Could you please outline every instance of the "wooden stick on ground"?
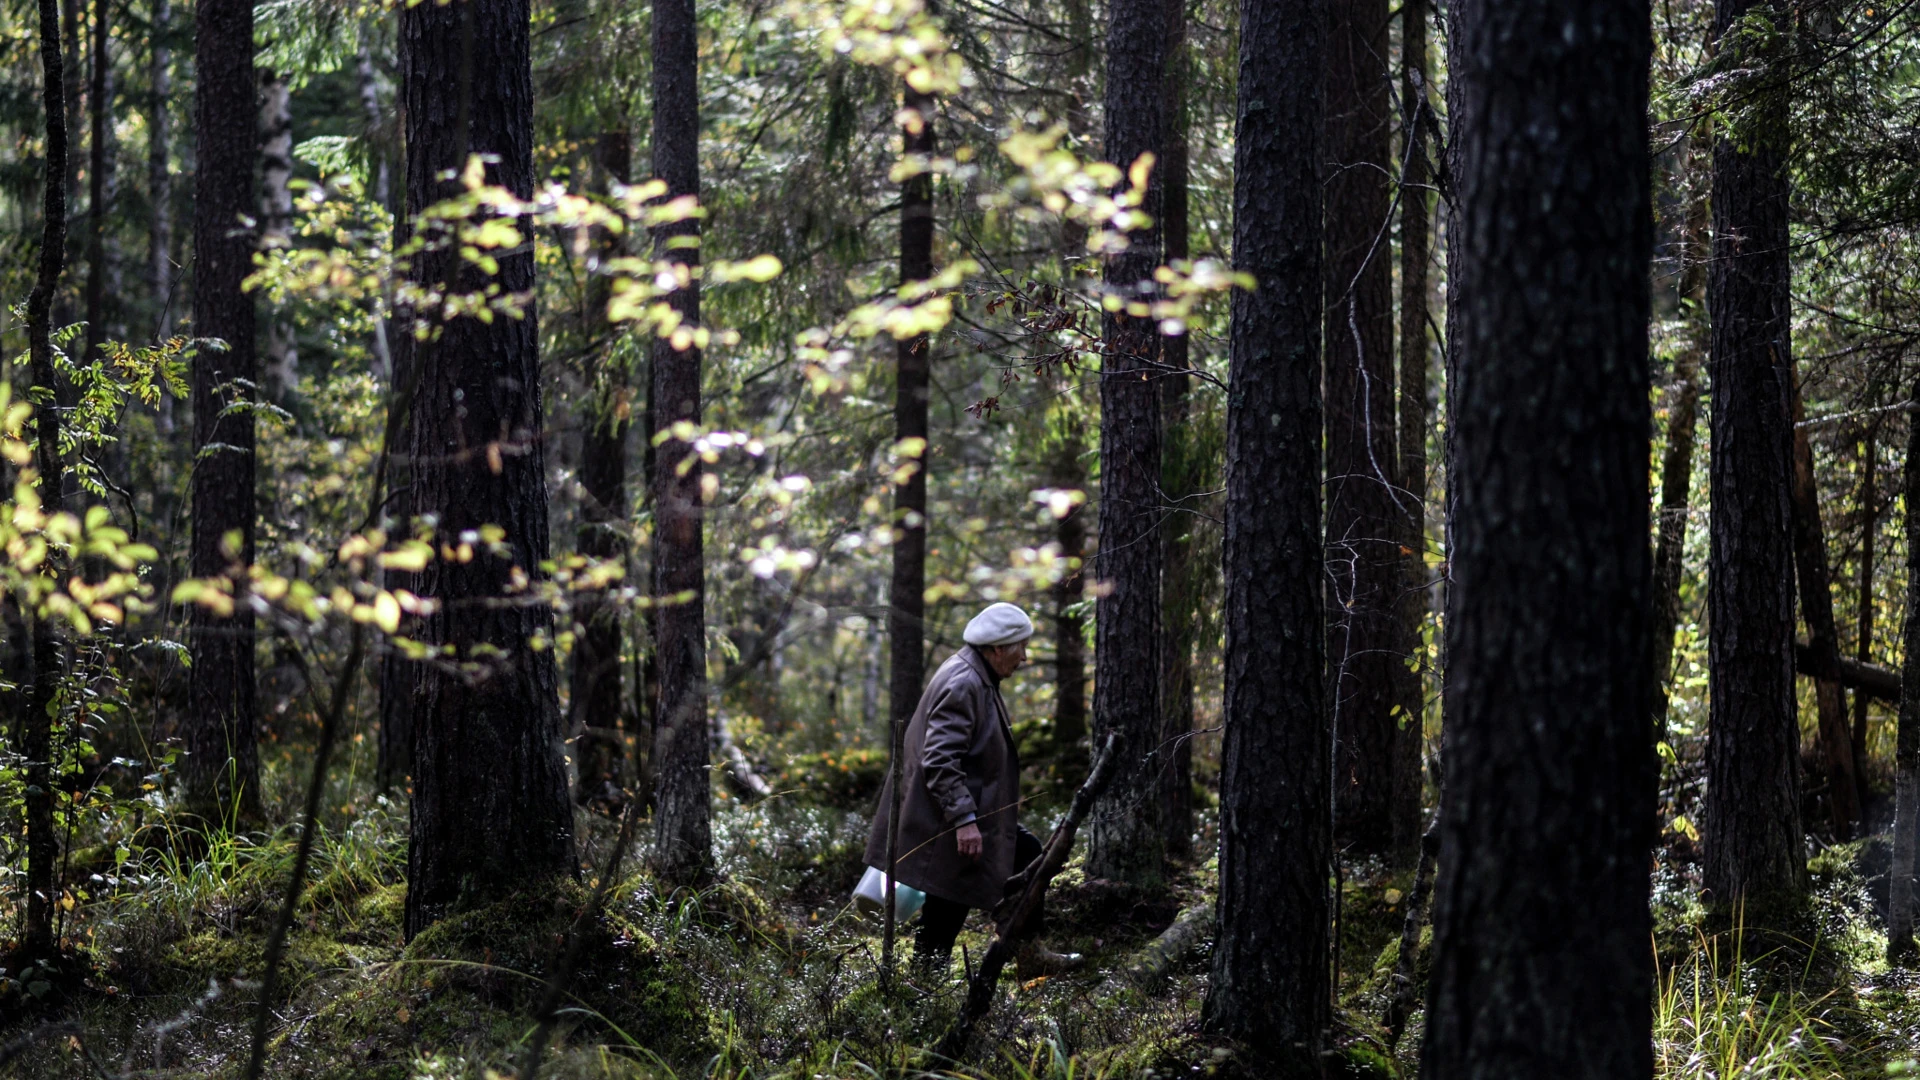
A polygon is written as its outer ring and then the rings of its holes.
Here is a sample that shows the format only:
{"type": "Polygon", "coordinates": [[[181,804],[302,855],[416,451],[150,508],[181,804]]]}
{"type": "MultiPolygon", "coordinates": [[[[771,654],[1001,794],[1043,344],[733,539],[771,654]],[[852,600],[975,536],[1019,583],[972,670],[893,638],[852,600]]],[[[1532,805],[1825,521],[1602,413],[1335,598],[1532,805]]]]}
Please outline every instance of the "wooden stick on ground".
{"type": "Polygon", "coordinates": [[[1009,896],[993,910],[994,932],[977,972],[970,975],[967,999],[959,1018],[934,1052],[943,1058],[958,1059],[974,1027],[990,1011],[999,975],[1011,958],[1049,883],[1065,865],[1078,828],[1110,778],[1115,764],[1114,735],[1109,734],[1087,779],[1075,795],[1067,815],[1054,830],[1039,857],[1008,881],[1009,896]]]}

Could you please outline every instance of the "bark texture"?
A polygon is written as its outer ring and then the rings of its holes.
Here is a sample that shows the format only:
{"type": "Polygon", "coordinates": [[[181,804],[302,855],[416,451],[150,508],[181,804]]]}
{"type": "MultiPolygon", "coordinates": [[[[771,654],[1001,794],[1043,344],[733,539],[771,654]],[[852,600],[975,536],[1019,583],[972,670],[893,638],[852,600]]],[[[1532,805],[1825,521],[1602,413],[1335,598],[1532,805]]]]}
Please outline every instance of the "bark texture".
{"type": "MultiPolygon", "coordinates": [[[[1903,476],[1903,493],[1907,563],[1906,610],[1902,633],[1905,658],[1896,737],[1895,814],[1892,847],[1888,937],[1890,962],[1913,963],[1920,955],[1914,940],[1916,836],[1920,834],[1920,511],[1920,424],[1910,419],[1906,461],[1903,476]]],[[[1920,393],[1920,379],[1915,380],[1913,392],[1920,393]]]]}
{"type": "Polygon", "coordinates": [[[86,321],[84,359],[97,359],[107,336],[108,276],[107,220],[112,207],[114,172],[113,143],[113,71],[109,50],[111,18],[110,0],[95,0],[90,33],[88,210],[87,217],[87,275],[85,285],[86,321]]]}
{"type": "Polygon", "coordinates": [[[1810,650],[1823,672],[1815,679],[1819,742],[1828,783],[1828,799],[1835,836],[1849,838],[1860,820],[1862,795],[1847,718],[1845,697],[1838,676],[1839,642],[1832,600],[1832,576],[1817,487],[1812,450],[1807,433],[1798,423],[1804,419],[1803,399],[1795,378],[1790,415],[1793,422],[1792,510],[1794,555],[1802,615],[1808,627],[1810,650]]]}
{"type": "MultiPolygon", "coordinates": [[[[436,517],[443,544],[488,524],[504,529],[501,555],[476,542],[471,561],[437,559],[417,578],[420,591],[439,605],[419,626],[422,640],[452,651],[459,669],[419,664],[414,684],[409,875],[405,928],[410,938],[446,915],[572,871],[574,849],[552,651],[530,647],[531,637],[552,632],[549,610],[515,595],[511,574],[517,568],[536,578],[549,552],[536,325],[531,311],[523,318],[453,319],[414,350],[418,384],[409,419],[414,508],[436,517]]],[[[532,91],[527,0],[474,0],[466,5],[407,7],[400,16],[400,62],[407,126],[409,210],[416,212],[447,194],[439,173],[458,167],[464,150],[497,156],[488,178],[526,199],[532,188],[532,91]],[[463,64],[463,36],[472,54],[463,64]]],[[[485,286],[485,277],[442,250],[415,258],[413,273],[464,292],[485,286]]],[[[497,284],[508,294],[532,288],[533,255],[525,251],[501,256],[497,284]]]]}
{"type": "MultiPolygon", "coordinates": [[[[21,748],[25,758],[26,910],[21,939],[22,960],[49,959],[56,950],[53,929],[58,843],[53,812],[52,721],[55,681],[61,666],[61,642],[51,621],[29,612],[32,629],[32,682],[22,723],[21,748]]],[[[38,11],[46,153],[42,185],[42,226],[35,281],[28,300],[29,364],[34,385],[50,398],[57,388],[53,363],[52,305],[64,265],[67,228],[67,187],[63,182],[69,154],[59,14],[54,0],[39,0],[38,11]]],[[[35,458],[44,510],[50,513],[60,510],[64,476],[57,449],[61,424],[57,410],[43,407],[34,413],[35,458]]]]}
{"type": "MultiPolygon", "coordinates": [[[[1192,422],[1192,376],[1183,373],[1190,365],[1189,337],[1183,334],[1162,337],[1161,359],[1169,372],[1160,380],[1165,441],[1161,483],[1172,508],[1162,523],[1162,575],[1161,736],[1158,743],[1166,851],[1169,858],[1184,859],[1192,854],[1193,811],[1192,762],[1195,681],[1194,652],[1199,639],[1202,597],[1209,568],[1201,547],[1203,516],[1198,501],[1206,488],[1205,471],[1210,448],[1192,422]]],[[[1164,259],[1168,262],[1190,258],[1188,138],[1186,132],[1187,40],[1185,0],[1166,0],[1168,56],[1166,117],[1167,127],[1162,203],[1164,259]]]]}
{"type": "Polygon", "coordinates": [[[1336,840],[1345,851],[1385,853],[1394,839],[1393,763],[1405,664],[1398,601],[1404,585],[1402,502],[1396,490],[1390,211],[1390,123],[1387,0],[1330,0],[1327,78],[1326,305],[1325,358],[1329,652],[1335,723],[1336,840]]]}
{"type": "MultiPolygon", "coordinates": [[[[1160,711],[1161,620],[1160,615],[1162,417],[1159,385],[1160,343],[1152,318],[1109,312],[1103,323],[1101,387],[1101,484],[1096,578],[1110,589],[1097,600],[1094,709],[1095,743],[1114,733],[1118,756],[1111,787],[1089,818],[1088,874],[1150,889],[1163,883],[1165,846],[1160,711]]],[[[1107,38],[1106,129],[1105,157],[1125,170],[1149,152],[1157,158],[1144,208],[1154,223],[1131,234],[1129,249],[1106,260],[1106,289],[1131,300],[1145,300],[1153,295],[1152,271],[1161,261],[1162,198],[1165,145],[1166,0],[1110,0],[1107,38]]]]}
{"type": "MultiPolygon", "coordinates": [[[[705,875],[711,865],[709,753],[705,628],[702,470],[687,441],[671,437],[658,447],[658,465],[652,474],[654,509],[653,586],[659,689],[654,755],[655,842],[654,867],[670,879],[689,880],[705,875]]],[[[663,0],[653,8],[653,171],[667,185],[669,198],[699,195],[698,139],[697,26],[693,0],[663,0]]],[[[701,425],[700,352],[693,348],[676,350],[668,340],[656,339],[652,359],[653,423],[663,431],[680,422],[701,425]]],[[[673,247],[674,240],[699,242],[699,223],[691,219],[657,230],[655,256],[698,263],[699,247],[673,247]]],[[[699,324],[699,288],[694,282],[672,293],[671,302],[687,326],[699,324]]]]}
{"type": "MultiPolygon", "coordinates": [[[[896,486],[888,632],[890,653],[889,722],[888,832],[882,845],[889,896],[895,883],[893,876],[901,853],[898,823],[901,819],[907,731],[920,699],[925,661],[925,568],[927,544],[927,473],[931,460],[928,417],[930,381],[930,340],[923,333],[897,343],[895,421],[896,452],[910,459],[911,473],[896,486]]],[[[934,210],[931,173],[923,172],[905,179],[901,190],[900,273],[902,284],[929,279],[933,271],[934,210]]],[[[933,98],[907,85],[903,97],[903,156],[931,156],[936,149],[933,98]]],[[[892,904],[884,912],[883,970],[891,974],[896,925],[892,904]]]]}
{"type": "MultiPolygon", "coordinates": [[[[251,0],[207,0],[196,7],[196,151],[194,216],[193,319],[195,335],[225,342],[224,350],[201,346],[193,361],[191,396],[197,461],[192,474],[191,575],[207,579],[239,570],[235,591],[243,586],[255,553],[255,423],[252,408],[256,371],[254,298],[241,290],[250,268],[256,238],[247,223],[259,212],[253,185],[256,143],[253,19],[251,0]]],[[[197,604],[190,612],[190,700],[183,726],[186,755],[181,768],[191,806],[223,820],[258,814],[257,722],[253,616],[243,600],[237,600],[234,614],[225,617],[197,604]]]]}
{"type": "MultiPolygon", "coordinates": [[[[1713,148],[1713,252],[1708,287],[1711,406],[1711,507],[1709,585],[1709,748],[1703,880],[1715,903],[1729,908],[1744,901],[1751,921],[1776,904],[1796,905],[1806,889],[1792,656],[1794,609],[1790,498],[1791,472],[1788,184],[1783,148],[1764,140],[1741,140],[1723,131],[1713,148]]],[[[1715,33],[1723,37],[1755,0],[1722,0],[1715,12],[1715,33]]],[[[1768,131],[1784,131],[1784,103],[1775,100],[1762,110],[1782,123],[1761,125],[1768,131]]]]}
{"type": "MultiPolygon", "coordinates": [[[[1679,592],[1683,571],[1685,529],[1690,506],[1690,485],[1697,434],[1700,391],[1699,364],[1706,347],[1704,313],[1708,236],[1707,201],[1696,197],[1688,210],[1685,233],[1681,239],[1682,267],[1678,289],[1684,303],[1690,304],[1693,323],[1689,340],[1675,360],[1673,382],[1668,389],[1669,406],[1661,468],[1660,506],[1654,568],[1653,719],[1657,739],[1665,740],[1674,639],[1680,618],[1679,592]]],[[[1689,165],[1696,165],[1699,154],[1690,154],[1689,165]]]]}
{"type": "Polygon", "coordinates": [[[1237,269],[1254,275],[1259,288],[1232,294],[1224,555],[1226,644],[1220,820],[1218,931],[1204,1016],[1209,1030],[1243,1041],[1276,1063],[1274,1076],[1318,1076],[1330,1018],[1331,734],[1326,706],[1321,473],[1320,337],[1325,10],[1320,0],[1289,4],[1241,0],[1236,122],[1233,255],[1237,269]]]}
{"type": "Polygon", "coordinates": [[[1457,379],[1452,385],[1455,495],[1449,652],[1447,774],[1423,1077],[1429,1080],[1646,1079],[1653,1076],[1647,851],[1655,840],[1656,761],[1646,721],[1651,589],[1648,470],[1650,163],[1646,123],[1651,33],[1647,3],[1474,0],[1454,10],[1458,52],[1452,74],[1469,109],[1453,133],[1458,148],[1457,379]]]}

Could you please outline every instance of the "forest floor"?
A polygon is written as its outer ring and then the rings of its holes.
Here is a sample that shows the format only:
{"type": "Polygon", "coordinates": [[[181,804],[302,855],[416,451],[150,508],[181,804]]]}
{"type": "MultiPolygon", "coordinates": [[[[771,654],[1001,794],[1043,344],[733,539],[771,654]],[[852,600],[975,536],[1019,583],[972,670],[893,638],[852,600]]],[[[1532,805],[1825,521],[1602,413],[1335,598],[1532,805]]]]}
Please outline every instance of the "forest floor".
{"type": "MultiPolygon", "coordinates": [[[[553,1078],[622,1077],[799,1080],[927,1075],[1015,1080],[1259,1075],[1200,1028],[1208,953],[1203,940],[1156,983],[1135,986],[1121,972],[1182,910],[1209,902],[1212,865],[1187,869],[1165,895],[1147,900],[1083,875],[1073,863],[1056,883],[1049,909],[1053,945],[1088,953],[1089,969],[1070,976],[1002,984],[1003,998],[957,1063],[928,1055],[959,1009],[964,963],[977,962],[986,945],[977,916],[962,939],[964,958],[944,985],[904,984],[889,1003],[877,991],[878,927],[846,904],[866,832],[860,811],[780,797],[751,806],[726,803],[714,818],[720,882],[700,892],[662,892],[642,870],[625,874],[590,927],[542,1075],[553,1078]]],[[[379,802],[319,843],[311,884],[292,935],[265,1075],[276,1078],[469,1078],[515,1076],[545,984],[617,834],[612,821],[582,813],[582,880],[547,895],[516,897],[447,921],[403,943],[405,811],[379,802]]],[[[60,988],[26,1011],[16,988],[0,1040],[43,1036],[0,1074],[34,1078],[243,1077],[265,941],[291,861],[292,830],[226,842],[189,863],[156,850],[118,862],[114,851],[76,850],[74,867],[101,886],[67,929],[83,946],[60,988]]],[[[1873,887],[1884,882],[1884,838],[1826,849],[1815,861],[1817,895],[1805,932],[1760,948],[1733,930],[1711,934],[1683,868],[1661,867],[1655,889],[1660,974],[1655,1017],[1659,1076],[1673,1078],[1851,1078],[1897,1074],[1920,1049],[1920,975],[1886,968],[1873,887]]],[[[1410,876],[1364,862],[1347,867],[1341,900],[1339,1047],[1331,1076],[1414,1076],[1421,1015],[1393,1050],[1381,1030],[1410,876]]]]}

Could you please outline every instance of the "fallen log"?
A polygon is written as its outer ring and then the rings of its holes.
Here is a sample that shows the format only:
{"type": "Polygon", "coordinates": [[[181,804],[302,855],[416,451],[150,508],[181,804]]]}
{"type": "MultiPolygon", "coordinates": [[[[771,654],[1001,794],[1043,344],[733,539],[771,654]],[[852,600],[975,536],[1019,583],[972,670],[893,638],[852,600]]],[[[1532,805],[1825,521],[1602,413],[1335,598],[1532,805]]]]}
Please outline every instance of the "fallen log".
{"type": "Polygon", "coordinates": [[[1882,666],[1837,656],[1825,665],[1806,641],[1796,641],[1794,649],[1795,670],[1802,676],[1819,679],[1829,679],[1888,703],[1898,705],[1902,690],[1901,673],[1882,666]]]}
{"type": "Polygon", "coordinates": [[[960,1016],[935,1049],[937,1056],[957,1061],[976,1025],[991,1009],[999,976],[1012,957],[1050,882],[1065,865],[1079,826],[1111,777],[1115,762],[1115,735],[1109,734],[1087,779],[1076,793],[1067,814],[1055,828],[1041,854],[1008,882],[1009,896],[993,909],[994,932],[978,969],[970,974],[967,997],[960,1016]]]}
{"type": "Polygon", "coordinates": [[[750,762],[734,740],[724,710],[715,709],[712,727],[716,745],[726,762],[725,775],[745,801],[769,797],[772,793],[771,785],[755,771],[750,762]]]}
{"type": "Polygon", "coordinates": [[[1143,948],[1120,970],[1109,975],[1096,992],[1096,997],[1110,997],[1129,987],[1146,990],[1158,985],[1193,948],[1213,933],[1215,928],[1215,904],[1209,901],[1184,909],[1169,927],[1143,948]]]}

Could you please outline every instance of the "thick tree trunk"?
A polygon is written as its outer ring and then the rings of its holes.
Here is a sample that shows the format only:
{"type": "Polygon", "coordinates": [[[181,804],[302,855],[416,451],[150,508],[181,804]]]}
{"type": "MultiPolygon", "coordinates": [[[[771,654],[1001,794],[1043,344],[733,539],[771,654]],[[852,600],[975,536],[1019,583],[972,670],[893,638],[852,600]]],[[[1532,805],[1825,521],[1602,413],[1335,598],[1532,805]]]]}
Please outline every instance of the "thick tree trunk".
{"type": "MultiPolygon", "coordinates": [[[[655,869],[673,880],[690,880],[704,875],[711,866],[710,799],[705,632],[702,469],[687,440],[670,439],[658,448],[659,464],[654,475],[653,587],[660,686],[655,738],[655,869]]],[[[697,26],[693,0],[661,0],[653,14],[654,169],[672,198],[699,195],[698,141],[697,26]]],[[[700,353],[695,347],[677,351],[668,340],[656,339],[652,359],[653,421],[662,430],[681,422],[701,425],[700,353]]],[[[699,224],[692,219],[657,230],[655,257],[697,262],[698,247],[670,247],[675,239],[699,239],[699,224]]],[[[688,326],[699,324],[699,288],[696,280],[673,294],[670,301],[688,326]]]]}
{"type": "Polygon", "coordinates": [[[1853,754],[1843,691],[1838,676],[1839,644],[1832,602],[1831,573],[1824,529],[1819,508],[1813,457],[1806,430],[1798,425],[1805,415],[1797,378],[1792,392],[1790,416],[1794,423],[1793,435],[1792,510],[1794,551],[1802,616],[1808,625],[1810,649],[1823,672],[1816,680],[1819,740],[1828,778],[1828,796],[1835,836],[1850,838],[1860,819],[1861,793],[1853,754]]]}
{"type": "Polygon", "coordinates": [[[1221,780],[1218,928],[1204,1017],[1208,1029],[1244,1042],[1279,1065],[1279,1076],[1318,1076],[1330,1018],[1331,734],[1326,707],[1321,470],[1320,336],[1321,332],[1324,3],[1276,4],[1247,0],[1241,4],[1235,161],[1233,258],[1237,269],[1253,275],[1259,288],[1232,295],[1224,541],[1226,659],[1221,780]]]}
{"type": "MultiPolygon", "coordinates": [[[[625,527],[627,520],[627,442],[631,412],[628,372],[610,354],[613,329],[607,322],[608,277],[596,274],[589,289],[584,329],[589,340],[606,337],[610,343],[597,366],[594,400],[584,419],[579,478],[584,494],[576,551],[602,561],[621,561],[626,556],[625,527]]],[[[584,593],[578,603],[570,703],[573,715],[568,728],[577,734],[577,800],[615,806],[623,802],[625,744],[621,667],[621,614],[602,592],[584,593]]],[[[631,139],[624,127],[599,137],[594,161],[603,184],[631,182],[631,139]]],[[[605,261],[623,254],[618,235],[604,231],[596,236],[597,257],[605,261]]]]}
{"type": "MultiPolygon", "coordinates": [[[[294,205],[291,187],[293,136],[290,88],[283,73],[262,71],[258,117],[262,182],[260,212],[263,247],[283,247],[290,243],[294,205]]],[[[280,312],[270,310],[268,316],[265,375],[269,396],[280,401],[297,387],[297,354],[292,327],[280,312]]]]}
{"type": "MultiPolygon", "coordinates": [[[[171,17],[171,0],[154,0],[151,17],[150,101],[147,112],[149,138],[148,151],[149,230],[148,281],[154,312],[154,338],[165,339],[171,330],[172,284],[172,179],[170,167],[171,139],[171,17]]],[[[171,395],[163,395],[162,402],[171,402],[171,395]]]]}
{"type": "MultiPolygon", "coordinates": [[[[1756,123],[1759,138],[1741,140],[1722,133],[1714,145],[1713,250],[1708,283],[1711,480],[1709,595],[1709,733],[1704,883],[1715,903],[1728,910],[1744,902],[1748,919],[1771,919],[1768,909],[1798,904],[1806,889],[1792,650],[1794,607],[1791,538],[1791,465],[1788,189],[1784,150],[1768,140],[1784,128],[1784,102],[1769,102],[1763,111],[1779,123],[1756,123]]],[[[1755,0],[1719,0],[1714,33],[1724,36],[1755,0]]]]}
{"type": "Polygon", "coordinates": [[[1429,345],[1428,265],[1430,257],[1431,178],[1427,149],[1435,119],[1428,102],[1429,77],[1426,0],[1403,0],[1402,15],[1401,91],[1402,99],[1400,299],[1398,425],[1396,432],[1403,574],[1397,601],[1400,641],[1395,653],[1403,660],[1392,744],[1392,844],[1396,860],[1403,866],[1417,863],[1423,830],[1421,818],[1424,790],[1424,723],[1427,676],[1423,638],[1430,594],[1426,559],[1427,427],[1429,345]]]}
{"type": "MultiPolygon", "coordinates": [[[[1914,941],[1916,837],[1920,835],[1920,423],[1910,416],[1907,452],[1903,476],[1904,529],[1907,546],[1906,610],[1902,633],[1904,659],[1903,686],[1899,704],[1895,768],[1895,810],[1890,877],[1888,961],[1912,964],[1920,955],[1914,941]]],[[[1913,383],[1913,393],[1920,395],[1920,378],[1913,383]]]]}
{"type": "MultiPolygon", "coordinates": [[[[1162,524],[1162,648],[1160,680],[1162,732],[1158,744],[1167,856],[1183,860],[1193,853],[1192,735],[1194,718],[1194,656],[1207,562],[1198,550],[1201,516],[1196,500],[1205,488],[1205,447],[1192,425],[1191,376],[1179,373],[1190,367],[1189,337],[1181,334],[1161,338],[1163,363],[1173,371],[1161,379],[1163,429],[1165,436],[1162,485],[1169,500],[1178,506],[1162,524]]],[[[1167,0],[1166,150],[1162,173],[1164,187],[1162,202],[1164,258],[1169,262],[1190,258],[1189,171],[1186,106],[1187,64],[1186,0],[1167,0]]]]}
{"type": "MultiPolygon", "coordinates": [[[[21,941],[23,960],[49,959],[56,950],[53,927],[58,846],[53,810],[52,717],[56,679],[61,668],[61,644],[53,622],[37,613],[27,613],[32,630],[32,682],[22,723],[21,750],[25,758],[26,910],[21,941]]],[[[38,9],[46,147],[45,171],[42,177],[43,219],[35,282],[28,299],[29,370],[35,386],[50,398],[57,387],[53,363],[52,304],[65,261],[67,188],[61,181],[67,170],[69,153],[59,17],[54,0],[39,0],[38,9]]],[[[44,510],[52,514],[61,508],[64,477],[58,450],[60,419],[55,408],[40,408],[33,417],[37,443],[35,460],[44,510]]],[[[53,573],[50,562],[42,572],[53,573]]]]}
{"type": "MultiPolygon", "coordinates": [[[[1152,890],[1163,883],[1165,856],[1160,707],[1161,464],[1162,460],[1161,395],[1156,375],[1161,353],[1154,320],[1122,312],[1106,314],[1103,326],[1101,385],[1101,486],[1096,577],[1110,588],[1097,600],[1094,705],[1095,743],[1116,733],[1119,756],[1110,790],[1090,816],[1087,873],[1152,890]]],[[[1144,210],[1153,224],[1131,233],[1129,249],[1106,260],[1105,281],[1107,289],[1138,302],[1151,295],[1153,270],[1160,264],[1165,158],[1166,0],[1110,0],[1107,42],[1106,158],[1127,170],[1145,153],[1156,157],[1144,210]]]]}
{"type": "Polygon", "coordinates": [[[95,0],[91,25],[89,107],[90,118],[88,178],[87,251],[88,268],[85,291],[87,329],[83,357],[89,360],[98,358],[106,338],[108,287],[107,218],[111,209],[113,185],[113,87],[111,59],[109,53],[111,6],[108,0],[95,0]]]}
{"type": "MultiPolygon", "coordinates": [[[[573,871],[574,848],[552,652],[529,641],[552,630],[549,610],[511,595],[514,570],[535,578],[549,553],[537,329],[531,312],[525,318],[453,319],[415,350],[418,389],[409,416],[414,509],[438,517],[438,535],[448,542],[488,524],[503,528],[504,557],[479,547],[470,561],[436,560],[417,578],[421,592],[438,606],[419,626],[422,640],[450,651],[463,670],[421,664],[415,681],[409,881],[405,927],[410,938],[447,914],[573,871]]],[[[527,199],[532,191],[532,91],[527,0],[475,0],[464,5],[407,7],[400,16],[400,62],[407,127],[409,212],[416,213],[448,193],[440,173],[459,167],[465,152],[495,156],[488,179],[527,199]]],[[[444,249],[416,257],[413,273],[466,293],[489,284],[485,276],[444,249]]],[[[533,287],[533,254],[524,250],[503,256],[493,281],[508,295],[533,287]]]]}
{"type": "Polygon", "coordinates": [[[1432,976],[1421,1075],[1429,1080],[1532,1080],[1544,1076],[1622,1080],[1653,1076],[1647,853],[1655,838],[1656,759],[1646,723],[1652,556],[1648,545],[1650,162],[1646,123],[1651,33],[1648,3],[1611,0],[1474,0],[1453,9],[1457,78],[1468,116],[1452,130],[1459,153],[1456,378],[1453,384],[1455,519],[1449,640],[1447,791],[1442,814],[1432,976]]]}
{"type": "MultiPolygon", "coordinates": [[[[258,212],[253,182],[257,143],[251,0],[203,0],[196,9],[196,153],[194,213],[193,322],[196,336],[225,341],[225,350],[200,347],[193,364],[192,401],[197,462],[192,473],[192,535],[190,573],[205,578],[233,574],[236,592],[243,590],[255,552],[255,425],[251,409],[229,407],[253,399],[256,377],[254,300],[241,286],[251,270],[255,241],[248,223],[258,212]]],[[[187,755],[181,768],[191,804],[210,817],[256,816],[259,809],[253,615],[243,599],[227,617],[196,604],[191,611],[190,705],[183,725],[187,755]]]]}
{"type": "Polygon", "coordinates": [[[1346,850],[1385,853],[1393,841],[1393,754],[1404,671],[1398,602],[1403,586],[1401,503],[1396,497],[1391,266],[1387,0],[1330,0],[1327,82],[1327,234],[1325,351],[1329,648],[1335,724],[1336,841],[1346,850]]]}

